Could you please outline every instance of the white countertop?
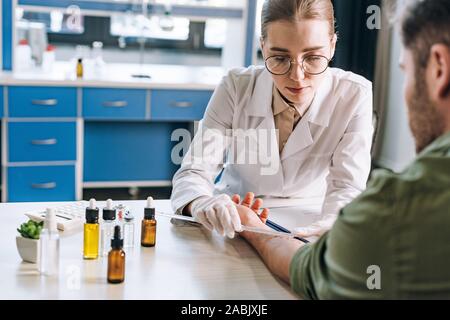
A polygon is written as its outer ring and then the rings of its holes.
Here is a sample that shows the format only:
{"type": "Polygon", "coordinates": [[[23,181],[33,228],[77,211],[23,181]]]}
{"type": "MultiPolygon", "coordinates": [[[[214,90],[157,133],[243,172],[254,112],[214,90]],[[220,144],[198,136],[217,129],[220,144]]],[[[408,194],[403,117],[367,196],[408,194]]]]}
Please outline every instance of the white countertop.
{"type": "MultiPolygon", "coordinates": [[[[169,219],[157,216],[157,240],[155,248],[144,248],[139,245],[140,223],[143,216],[144,201],[114,201],[127,205],[133,212],[136,218],[135,249],[126,253],[126,274],[124,283],[116,285],[108,284],[106,280],[107,259],[82,260],[82,231],[69,233],[61,232],[61,253],[59,277],[48,277],[39,275],[36,264],[22,262],[16,247],[15,238],[18,234],[16,228],[27,219],[23,212],[60,206],[62,203],[0,203],[1,224],[0,241],[0,271],[2,275],[0,295],[0,299],[226,299],[254,299],[258,300],[275,299],[297,299],[288,286],[272,275],[254,250],[241,238],[225,239],[200,227],[172,225],[169,219]]],[[[270,218],[288,228],[307,224],[319,218],[314,209],[302,208],[293,208],[272,209],[270,218]]],[[[155,201],[157,211],[170,212],[170,202],[166,200],[155,201]]],[[[106,204],[99,201],[98,206],[102,207],[106,204]]]]}
{"type": "Polygon", "coordinates": [[[85,77],[82,79],[77,79],[75,75],[75,68],[72,63],[64,62],[56,62],[53,68],[52,72],[45,72],[38,68],[24,72],[0,72],[0,85],[61,86],[88,87],[107,87],[151,89],[181,89],[204,90],[213,90],[220,82],[226,71],[222,67],[196,66],[163,65],[135,64],[109,63],[105,65],[103,72],[97,74],[85,65],[85,77]],[[132,77],[136,74],[141,74],[150,75],[151,79],[132,77]]]}

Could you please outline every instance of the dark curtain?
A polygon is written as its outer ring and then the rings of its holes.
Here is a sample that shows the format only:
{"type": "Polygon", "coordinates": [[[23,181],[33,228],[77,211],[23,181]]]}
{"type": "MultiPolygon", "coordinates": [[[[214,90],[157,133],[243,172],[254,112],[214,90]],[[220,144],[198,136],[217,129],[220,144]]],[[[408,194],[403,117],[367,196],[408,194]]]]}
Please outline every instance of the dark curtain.
{"type": "Polygon", "coordinates": [[[376,52],[378,29],[370,30],[367,26],[367,21],[371,15],[366,12],[370,5],[374,5],[381,6],[381,0],[333,0],[335,8],[335,14],[338,36],[339,38],[335,56],[332,66],[356,73],[365,77],[371,81],[375,80],[374,79],[376,52]]]}

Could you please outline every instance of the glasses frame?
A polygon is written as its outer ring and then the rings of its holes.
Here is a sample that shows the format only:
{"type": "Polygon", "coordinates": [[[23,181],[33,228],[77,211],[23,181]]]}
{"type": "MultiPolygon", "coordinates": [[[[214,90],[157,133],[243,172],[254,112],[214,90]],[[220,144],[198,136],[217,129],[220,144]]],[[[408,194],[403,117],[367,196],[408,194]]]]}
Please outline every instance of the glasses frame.
{"type": "MultiPolygon", "coordinates": [[[[303,58],[301,64],[300,64],[303,71],[306,74],[315,76],[318,75],[323,74],[329,67],[331,61],[332,60],[327,57],[322,55],[308,55],[303,58]],[[327,65],[325,69],[322,72],[318,73],[312,73],[305,70],[304,63],[306,59],[310,58],[311,57],[316,57],[325,58],[327,61],[327,65]]],[[[265,59],[265,66],[266,68],[271,74],[280,76],[288,74],[291,72],[293,64],[299,64],[299,63],[294,60],[296,59],[290,59],[289,62],[290,65],[288,70],[284,73],[278,74],[271,71],[268,67],[268,60],[275,57],[285,57],[287,56],[279,55],[274,55],[265,59]]]]}

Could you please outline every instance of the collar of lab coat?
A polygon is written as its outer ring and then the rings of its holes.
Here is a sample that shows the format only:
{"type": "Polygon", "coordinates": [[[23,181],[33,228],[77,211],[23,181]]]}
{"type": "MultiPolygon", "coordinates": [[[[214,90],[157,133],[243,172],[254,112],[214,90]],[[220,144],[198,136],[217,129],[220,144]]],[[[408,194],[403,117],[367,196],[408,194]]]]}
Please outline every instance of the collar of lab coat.
{"type": "MultiPolygon", "coordinates": [[[[333,83],[333,78],[330,69],[328,69],[321,85],[318,90],[309,110],[305,115],[303,120],[297,126],[291,135],[279,159],[283,161],[310,146],[314,142],[310,128],[309,123],[313,123],[323,127],[328,127],[332,111],[333,103],[327,103],[326,99],[329,98],[333,83]]],[[[273,82],[272,77],[268,71],[264,70],[261,75],[256,81],[255,88],[251,99],[246,111],[248,117],[260,117],[262,120],[257,129],[270,129],[275,130],[275,126],[273,116],[272,104],[273,94],[273,82]]],[[[278,140],[272,136],[273,141],[278,140]]]]}
{"type": "MultiPolygon", "coordinates": [[[[271,74],[266,70],[264,70],[256,82],[252,98],[246,109],[248,116],[261,117],[267,117],[269,114],[273,116],[272,104],[273,96],[273,89],[274,83],[271,74]]],[[[326,104],[325,101],[329,96],[333,82],[331,71],[332,70],[328,69],[322,83],[318,89],[315,97],[308,111],[305,115],[306,119],[310,122],[324,127],[328,127],[332,112],[328,108],[330,104],[326,104]]]]}

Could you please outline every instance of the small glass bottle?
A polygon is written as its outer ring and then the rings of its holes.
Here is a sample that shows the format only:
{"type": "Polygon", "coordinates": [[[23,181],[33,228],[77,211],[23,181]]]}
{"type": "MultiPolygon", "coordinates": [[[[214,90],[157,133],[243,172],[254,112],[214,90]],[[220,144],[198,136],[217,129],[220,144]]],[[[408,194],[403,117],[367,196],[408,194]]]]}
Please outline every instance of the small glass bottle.
{"type": "Polygon", "coordinates": [[[96,206],[96,202],[95,199],[90,199],[89,207],[86,208],[86,222],[84,225],[84,236],[83,255],[84,259],[97,259],[99,251],[99,225],[98,221],[99,215],[99,210],[96,206]]]}
{"type": "Polygon", "coordinates": [[[103,221],[101,228],[101,239],[100,252],[101,256],[107,256],[111,248],[111,241],[113,236],[115,224],[116,215],[116,211],[111,204],[113,204],[111,199],[106,200],[106,206],[103,210],[103,215],[102,213],[103,221]]]}
{"type": "MultiPolygon", "coordinates": [[[[124,220],[125,216],[129,210],[125,205],[121,204],[120,204],[116,206],[115,205],[116,215],[116,224],[120,226],[121,228],[121,232],[124,233],[124,220]]],[[[126,241],[124,234],[120,235],[124,238],[124,244],[126,241]]]]}
{"type": "Polygon", "coordinates": [[[56,217],[54,209],[47,209],[45,218],[44,223],[44,227],[41,233],[40,238],[40,249],[39,270],[41,274],[48,275],[54,275],[58,274],[59,270],[59,235],[57,230],[56,217]]]}
{"type": "Polygon", "coordinates": [[[157,222],[155,219],[155,209],[153,203],[153,198],[148,196],[147,201],[147,206],[144,212],[144,218],[141,225],[141,245],[145,247],[151,247],[155,246],[156,242],[156,232],[157,222]]]}
{"type": "Polygon", "coordinates": [[[83,78],[83,74],[84,72],[83,67],[83,63],[82,58],[78,58],[76,68],[76,72],[77,78],[83,78]]]}
{"type": "Polygon", "coordinates": [[[125,213],[124,220],[125,222],[123,226],[124,247],[125,248],[133,248],[134,246],[134,227],[135,229],[134,222],[134,217],[130,211],[126,211],[125,213]]]}
{"type": "Polygon", "coordinates": [[[108,262],[107,279],[109,283],[120,283],[124,281],[125,273],[125,253],[123,249],[123,240],[120,236],[121,231],[119,226],[116,225],[114,229],[114,236],[111,242],[111,250],[108,255],[108,262]]]}

